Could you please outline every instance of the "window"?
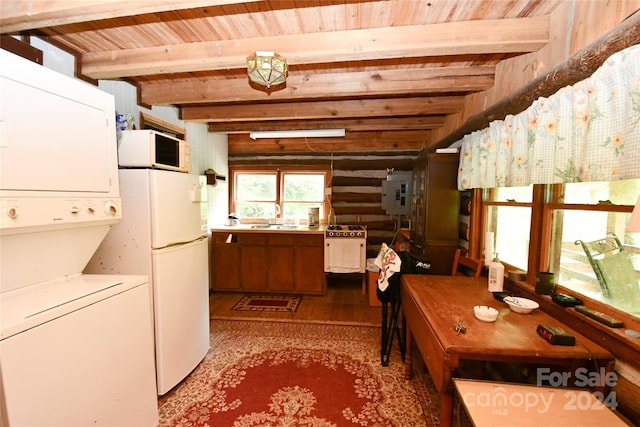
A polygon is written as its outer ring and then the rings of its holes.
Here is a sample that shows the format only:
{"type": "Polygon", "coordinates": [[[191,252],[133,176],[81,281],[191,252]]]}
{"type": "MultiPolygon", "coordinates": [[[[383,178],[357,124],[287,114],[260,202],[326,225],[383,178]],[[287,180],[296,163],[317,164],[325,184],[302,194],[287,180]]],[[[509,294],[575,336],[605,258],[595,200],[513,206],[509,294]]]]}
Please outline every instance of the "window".
{"type": "Polygon", "coordinates": [[[242,222],[252,223],[277,220],[286,223],[295,223],[306,224],[308,220],[308,212],[310,207],[318,207],[320,211],[320,218],[325,218],[328,211],[325,196],[330,177],[329,170],[325,168],[312,169],[308,168],[249,168],[231,167],[230,171],[234,185],[231,193],[231,211],[237,213],[242,222]]]}
{"type": "Polygon", "coordinates": [[[529,247],[533,186],[526,187],[505,187],[486,190],[485,201],[487,223],[486,230],[494,233],[494,252],[502,262],[527,271],[529,247]]]}
{"type": "MultiPolygon", "coordinates": [[[[640,193],[640,179],[620,181],[576,183],[557,185],[499,188],[484,190],[484,219],[486,230],[495,232],[495,249],[501,261],[512,267],[527,270],[529,253],[533,251],[540,254],[540,270],[547,270],[556,273],[556,283],[571,292],[609,305],[634,316],[640,316],[640,306],[618,303],[606,295],[606,290],[600,282],[582,245],[576,241],[592,242],[613,235],[619,239],[635,271],[636,283],[631,286],[640,299],[640,289],[637,281],[640,275],[640,233],[627,233],[626,228],[632,210],[640,193]],[[534,235],[540,233],[531,243],[532,218],[541,218],[541,224],[535,224],[534,235]],[[533,203],[536,190],[541,193],[543,202],[533,203]]],[[[609,286],[621,286],[614,283],[609,286]]]]}
{"type": "Polygon", "coordinates": [[[236,212],[240,218],[277,218],[277,173],[262,173],[242,172],[235,175],[235,206],[232,210],[236,212]]]}
{"type": "Polygon", "coordinates": [[[282,210],[284,218],[301,219],[307,219],[309,208],[316,207],[320,208],[320,219],[326,216],[324,210],[325,179],[324,174],[312,173],[290,173],[284,172],[283,177],[282,200],[282,210]]]}
{"type": "MultiPolygon", "coordinates": [[[[636,271],[640,270],[640,237],[626,232],[626,226],[630,217],[630,212],[640,192],[640,180],[627,180],[623,181],[576,183],[565,184],[554,191],[546,208],[547,212],[546,216],[551,223],[550,270],[556,273],[558,283],[571,290],[595,300],[606,303],[640,317],[640,305],[634,309],[607,296],[607,287],[612,287],[614,292],[624,285],[615,277],[607,283],[602,283],[598,279],[584,247],[577,241],[591,242],[603,239],[607,236],[614,236],[619,240],[631,262],[630,267],[636,271]]],[[[640,290],[638,290],[638,274],[635,273],[635,296],[640,299],[640,290]]],[[[613,276],[623,275],[622,266],[617,266],[613,276]]]]}

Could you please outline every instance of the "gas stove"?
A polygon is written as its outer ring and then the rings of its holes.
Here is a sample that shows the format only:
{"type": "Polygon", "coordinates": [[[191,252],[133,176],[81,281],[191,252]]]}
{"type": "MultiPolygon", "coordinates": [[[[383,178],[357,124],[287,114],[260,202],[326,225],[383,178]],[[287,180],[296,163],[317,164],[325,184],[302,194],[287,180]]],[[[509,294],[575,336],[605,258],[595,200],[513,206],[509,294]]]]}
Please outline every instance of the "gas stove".
{"type": "Polygon", "coordinates": [[[324,244],[324,271],[330,273],[366,273],[366,259],[367,233],[366,226],[358,225],[329,225],[325,231],[324,244]]]}
{"type": "Polygon", "coordinates": [[[358,225],[328,225],[325,233],[325,237],[334,238],[355,238],[366,239],[367,233],[366,226],[358,225]]]}

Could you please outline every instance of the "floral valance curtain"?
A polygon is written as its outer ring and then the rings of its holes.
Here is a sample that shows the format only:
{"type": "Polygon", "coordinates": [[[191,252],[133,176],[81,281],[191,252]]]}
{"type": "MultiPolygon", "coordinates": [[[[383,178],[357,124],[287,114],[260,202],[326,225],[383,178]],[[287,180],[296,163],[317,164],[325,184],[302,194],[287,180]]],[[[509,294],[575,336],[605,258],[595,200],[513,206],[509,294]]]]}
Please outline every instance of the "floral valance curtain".
{"type": "Polygon", "coordinates": [[[539,98],[525,111],[490,123],[489,127],[466,135],[462,140],[458,184],[459,189],[505,187],[569,182],[606,181],[640,178],[640,45],[635,45],[613,55],[590,77],[572,86],[567,86],[548,98],[539,98]]]}

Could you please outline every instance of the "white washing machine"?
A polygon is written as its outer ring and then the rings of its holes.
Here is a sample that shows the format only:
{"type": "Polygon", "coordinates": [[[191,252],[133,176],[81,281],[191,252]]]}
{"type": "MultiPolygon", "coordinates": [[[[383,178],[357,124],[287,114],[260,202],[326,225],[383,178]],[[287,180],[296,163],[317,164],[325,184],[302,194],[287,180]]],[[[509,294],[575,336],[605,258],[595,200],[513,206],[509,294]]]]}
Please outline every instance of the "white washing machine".
{"type": "Polygon", "coordinates": [[[98,425],[121,426],[157,426],[157,419],[152,323],[148,281],[146,276],[81,275],[44,283],[0,294],[1,321],[0,340],[0,380],[3,396],[2,418],[5,426],[79,426],[98,425]]]}

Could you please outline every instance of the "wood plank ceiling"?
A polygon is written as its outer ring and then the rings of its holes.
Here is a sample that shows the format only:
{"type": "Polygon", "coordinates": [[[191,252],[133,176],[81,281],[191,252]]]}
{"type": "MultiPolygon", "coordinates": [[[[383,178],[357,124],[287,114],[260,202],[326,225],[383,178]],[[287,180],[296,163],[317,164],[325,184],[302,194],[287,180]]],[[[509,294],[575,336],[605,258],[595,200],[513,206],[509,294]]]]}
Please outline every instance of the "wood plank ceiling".
{"type": "Polygon", "coordinates": [[[229,155],[265,153],[326,152],[414,152],[435,147],[431,130],[442,127],[448,115],[461,113],[465,95],[493,87],[496,63],[509,57],[536,51],[549,42],[549,15],[559,0],[332,0],[259,1],[243,0],[137,0],[33,1],[3,0],[0,10],[0,29],[3,34],[38,36],[77,55],[80,74],[91,79],[123,79],[137,86],[142,105],[175,105],[184,121],[207,123],[211,132],[229,133],[229,155]],[[289,70],[286,85],[267,90],[250,84],[246,72],[246,56],[257,50],[275,51],[287,59],[289,70]],[[248,132],[254,130],[346,128],[345,138],[272,139],[250,140],[248,132]]]}

